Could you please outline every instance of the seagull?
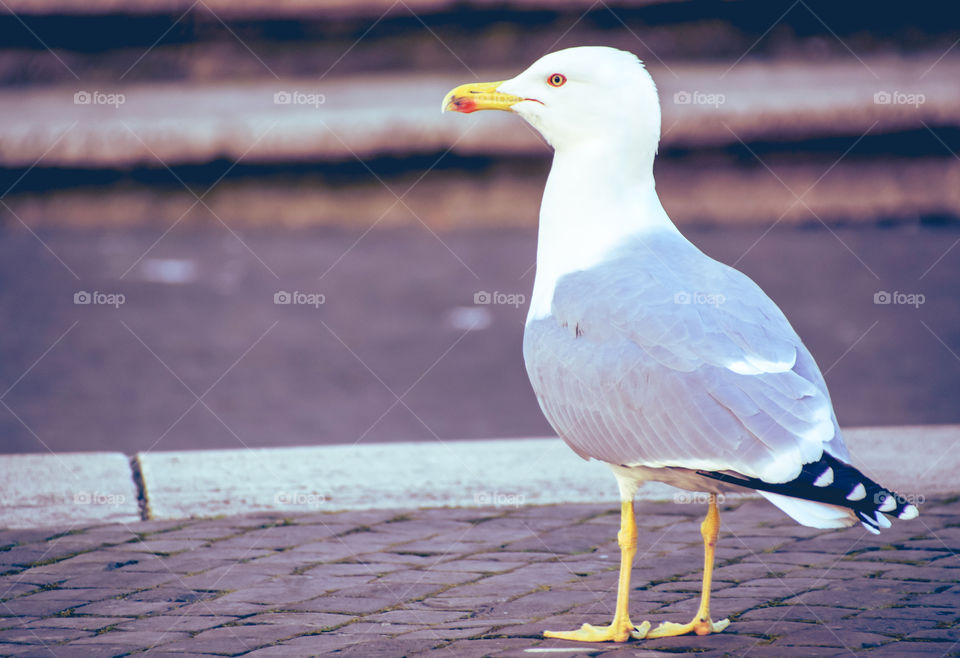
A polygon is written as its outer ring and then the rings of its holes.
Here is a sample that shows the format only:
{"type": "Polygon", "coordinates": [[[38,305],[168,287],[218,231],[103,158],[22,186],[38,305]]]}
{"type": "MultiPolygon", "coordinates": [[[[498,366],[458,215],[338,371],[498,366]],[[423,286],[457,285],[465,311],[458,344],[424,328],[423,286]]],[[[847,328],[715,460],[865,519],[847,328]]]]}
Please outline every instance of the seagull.
{"type": "Polygon", "coordinates": [[[502,110],[516,113],[541,133],[555,151],[540,210],[536,275],[523,337],[524,364],[541,409],[556,432],[579,456],[609,463],[619,486],[621,509],[619,582],[614,618],[609,626],[584,625],[575,631],[544,631],[546,637],[592,642],[615,641],[722,632],[730,622],[711,620],[710,591],[719,523],[718,494],[756,491],[802,525],[818,528],[840,528],[860,522],[872,533],[891,525],[887,515],[911,520],[919,511],[902,496],[882,487],[851,465],[825,382],[815,361],[779,307],[746,275],[705,255],[679,232],[663,208],[655,188],[653,165],[660,137],[660,109],[656,85],[641,61],[632,53],[608,47],[576,47],[547,54],[511,80],[460,85],[444,97],[442,111],[502,110]],[[690,623],[632,624],[627,610],[631,571],[637,548],[637,529],[633,503],[637,488],[648,480],[706,494],[708,509],[701,527],[705,555],[700,607],[690,623]]]}

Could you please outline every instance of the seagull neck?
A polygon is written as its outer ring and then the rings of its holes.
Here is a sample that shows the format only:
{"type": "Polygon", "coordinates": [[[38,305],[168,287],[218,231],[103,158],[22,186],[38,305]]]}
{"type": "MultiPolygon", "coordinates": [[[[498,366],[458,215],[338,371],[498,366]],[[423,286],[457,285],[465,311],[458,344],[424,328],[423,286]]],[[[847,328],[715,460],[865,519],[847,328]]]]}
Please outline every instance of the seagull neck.
{"type": "Polygon", "coordinates": [[[648,149],[610,145],[601,142],[580,145],[556,152],[545,189],[540,216],[540,236],[550,233],[568,234],[579,242],[623,237],[639,232],[674,227],[664,211],[656,192],[653,171],[655,144],[648,149]]]}
{"type": "Polygon", "coordinates": [[[556,152],[544,194],[540,215],[537,255],[537,271],[527,322],[549,315],[555,286],[561,277],[571,272],[587,269],[604,261],[611,251],[631,236],[658,231],[677,231],[664,210],[656,192],[652,168],[653,153],[618,153],[609,149],[578,149],[556,152]]]}

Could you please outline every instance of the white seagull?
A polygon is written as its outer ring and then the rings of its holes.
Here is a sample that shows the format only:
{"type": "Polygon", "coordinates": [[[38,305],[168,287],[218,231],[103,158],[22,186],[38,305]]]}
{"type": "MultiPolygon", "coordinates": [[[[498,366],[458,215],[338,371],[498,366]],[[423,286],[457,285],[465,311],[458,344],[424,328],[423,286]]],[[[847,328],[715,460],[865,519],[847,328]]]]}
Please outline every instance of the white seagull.
{"type": "Polygon", "coordinates": [[[710,587],[719,522],[716,494],[755,490],[803,525],[835,529],[861,522],[871,532],[890,525],[887,514],[906,520],[918,516],[917,508],[851,466],[823,376],[808,350],[776,304],[746,275],[705,255],[679,232],[663,209],[654,186],[653,164],[660,136],[660,109],[655,84],[640,60],[632,53],[605,47],[578,47],[547,54],[512,80],[458,86],[444,98],[442,109],[466,113],[487,109],[508,110],[521,116],[543,135],[555,152],[540,211],[536,277],[524,334],[523,352],[528,375],[544,414],[560,437],[581,457],[602,460],[612,466],[621,494],[620,574],[615,615],[611,625],[543,634],[548,637],[587,641],[615,641],[723,631],[729,620],[713,622],[710,615],[710,587]],[[638,486],[649,479],[709,494],[709,508],[701,529],[706,551],[700,607],[691,623],[632,624],[628,612],[629,581],[638,538],[632,502],[638,486]]]}

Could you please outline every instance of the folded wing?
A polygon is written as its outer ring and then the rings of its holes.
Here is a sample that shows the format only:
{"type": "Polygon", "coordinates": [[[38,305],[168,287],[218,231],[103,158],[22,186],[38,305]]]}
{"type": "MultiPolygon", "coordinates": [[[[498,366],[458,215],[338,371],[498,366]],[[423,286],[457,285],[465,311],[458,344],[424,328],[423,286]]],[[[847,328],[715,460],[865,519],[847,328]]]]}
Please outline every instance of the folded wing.
{"type": "Polygon", "coordinates": [[[838,459],[847,459],[826,386],[816,364],[779,308],[746,276],[705,256],[676,234],[630,242],[600,266],[563,276],[555,288],[551,316],[530,323],[525,340],[525,360],[543,409],[560,434],[579,454],[625,465],[670,466],[711,470],[731,470],[770,482],[784,482],[796,476],[804,464],[818,460],[825,448],[838,459]]]}

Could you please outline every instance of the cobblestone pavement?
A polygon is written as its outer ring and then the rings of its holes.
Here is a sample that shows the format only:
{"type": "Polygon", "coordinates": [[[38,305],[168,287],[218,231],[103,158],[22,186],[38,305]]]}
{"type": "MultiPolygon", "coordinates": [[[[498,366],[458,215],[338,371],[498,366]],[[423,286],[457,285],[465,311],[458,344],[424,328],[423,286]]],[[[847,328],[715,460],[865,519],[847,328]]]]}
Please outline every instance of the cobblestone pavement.
{"type": "MultiPolygon", "coordinates": [[[[746,500],[724,505],[713,600],[715,618],[727,616],[734,622],[720,635],[589,646],[541,638],[541,630],[577,628],[581,622],[607,623],[612,614],[618,561],[616,504],[362,512],[268,515],[76,528],[69,531],[0,530],[0,655],[24,656],[210,655],[291,656],[303,655],[397,656],[427,653],[456,656],[606,655],[610,656],[667,655],[693,650],[701,655],[960,655],[960,503],[927,501],[918,520],[898,523],[877,538],[860,527],[835,532],[800,528],[763,500],[746,500]]],[[[631,611],[634,621],[687,621],[696,608],[702,557],[698,526],[704,504],[639,503],[640,544],[634,571],[631,611]]]]}

